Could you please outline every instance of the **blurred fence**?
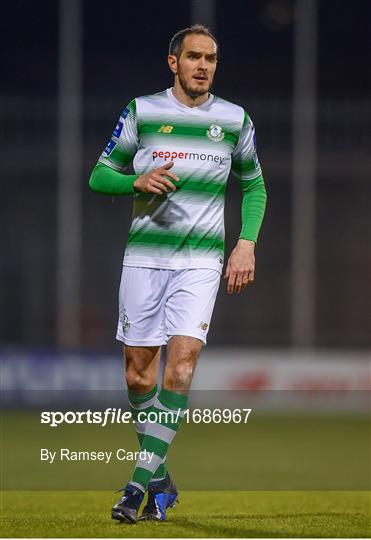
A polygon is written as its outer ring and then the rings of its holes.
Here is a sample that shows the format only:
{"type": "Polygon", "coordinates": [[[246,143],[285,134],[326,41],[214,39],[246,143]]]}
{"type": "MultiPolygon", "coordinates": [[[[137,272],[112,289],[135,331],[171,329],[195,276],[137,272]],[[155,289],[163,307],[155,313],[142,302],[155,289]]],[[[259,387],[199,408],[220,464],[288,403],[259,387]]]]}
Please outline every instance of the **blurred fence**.
{"type": "MultiPolygon", "coordinates": [[[[3,98],[0,102],[2,176],[5,194],[1,213],[6,252],[1,261],[1,342],[25,345],[55,345],[56,270],[57,124],[57,102],[45,99],[3,98]]],[[[371,341],[370,326],[370,184],[371,102],[321,100],[318,105],[317,140],[318,154],[316,196],[316,345],[324,347],[368,347],[371,341]]],[[[208,340],[213,344],[290,345],[290,305],[291,283],[290,269],[291,209],[291,102],[253,99],[248,103],[240,102],[251,114],[257,129],[259,156],[263,166],[269,195],[267,212],[257,251],[257,279],[253,287],[243,296],[232,298],[227,296],[222,282],[208,340]]],[[[121,110],[132,96],[86,99],[82,121],[84,165],[82,223],[82,347],[113,348],[116,322],[116,298],[121,269],[121,261],[131,214],[130,199],[117,199],[113,205],[111,199],[93,194],[88,187],[89,174],[112,131],[121,110]]],[[[226,199],[226,255],[231,250],[238,236],[240,224],[240,195],[237,183],[231,180],[226,199]]]]}

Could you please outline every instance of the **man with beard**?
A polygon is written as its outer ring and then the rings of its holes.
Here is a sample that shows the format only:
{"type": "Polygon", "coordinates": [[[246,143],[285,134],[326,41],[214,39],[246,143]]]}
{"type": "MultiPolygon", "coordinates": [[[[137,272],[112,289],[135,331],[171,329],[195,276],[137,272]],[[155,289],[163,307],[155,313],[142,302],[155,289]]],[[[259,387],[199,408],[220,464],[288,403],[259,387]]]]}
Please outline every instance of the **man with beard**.
{"type": "Polygon", "coordinates": [[[195,25],[178,32],[170,42],[168,64],[175,77],[174,87],[153,95],[136,98],[123,110],[117,125],[90,178],[90,185],[93,190],[111,195],[130,194],[134,196],[133,217],[124,258],[119,297],[119,316],[117,339],[123,342],[129,400],[136,426],[142,456],[152,455],[154,459],[139,457],[130,482],[123,488],[124,494],[112,510],[112,519],[136,523],[144,494],[148,489],[148,500],[140,519],[164,520],[167,508],[173,506],[177,498],[177,490],[167,471],[166,455],[183,417],[194,370],[200,351],[206,340],[224,261],[224,195],[230,170],[235,174],[242,188],[242,231],[228,260],[225,273],[228,294],[238,293],[254,280],[254,249],[265,210],[266,194],[261,168],[256,153],[256,142],[253,123],[243,108],[213,95],[210,91],[217,64],[217,40],[203,25],[195,25]],[[167,359],[160,392],[157,385],[161,346],[167,344],[167,359]],[[132,159],[135,175],[124,175],[125,168],[132,159]],[[151,422],[145,420],[151,412],[151,422]]]}

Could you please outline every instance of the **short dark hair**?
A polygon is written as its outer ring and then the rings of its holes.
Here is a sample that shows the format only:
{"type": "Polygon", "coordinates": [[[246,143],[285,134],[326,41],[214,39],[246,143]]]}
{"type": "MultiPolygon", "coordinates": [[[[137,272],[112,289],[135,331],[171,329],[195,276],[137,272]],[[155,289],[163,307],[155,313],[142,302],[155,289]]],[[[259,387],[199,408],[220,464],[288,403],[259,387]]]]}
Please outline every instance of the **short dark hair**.
{"type": "Polygon", "coordinates": [[[177,32],[172,38],[169,45],[169,54],[177,56],[179,58],[182,48],[185,37],[190,34],[199,34],[207,36],[211,38],[215,43],[218,49],[218,43],[215,37],[207,27],[201,24],[195,24],[191,26],[177,32]]]}

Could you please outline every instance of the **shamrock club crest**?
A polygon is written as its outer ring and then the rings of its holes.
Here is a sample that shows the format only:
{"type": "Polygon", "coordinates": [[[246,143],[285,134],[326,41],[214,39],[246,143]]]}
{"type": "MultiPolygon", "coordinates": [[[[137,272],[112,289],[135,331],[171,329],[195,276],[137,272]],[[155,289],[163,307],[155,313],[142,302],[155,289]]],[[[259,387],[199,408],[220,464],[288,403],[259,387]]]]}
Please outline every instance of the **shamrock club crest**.
{"type": "Polygon", "coordinates": [[[219,125],[215,124],[212,124],[206,132],[207,136],[211,141],[215,142],[219,142],[224,139],[224,135],[225,135],[222,129],[219,125]]]}
{"type": "Polygon", "coordinates": [[[126,313],[126,309],[124,307],[124,311],[120,313],[120,316],[119,316],[123,331],[123,332],[127,332],[129,329],[131,324],[130,323],[128,317],[126,313]]]}

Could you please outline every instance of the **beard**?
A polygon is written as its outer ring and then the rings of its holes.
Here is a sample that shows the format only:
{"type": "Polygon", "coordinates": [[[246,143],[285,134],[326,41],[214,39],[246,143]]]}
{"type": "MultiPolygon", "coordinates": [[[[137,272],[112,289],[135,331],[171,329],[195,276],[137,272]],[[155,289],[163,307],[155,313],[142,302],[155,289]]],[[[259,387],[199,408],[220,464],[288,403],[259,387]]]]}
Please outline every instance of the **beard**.
{"type": "Polygon", "coordinates": [[[199,88],[201,89],[194,88],[189,85],[186,80],[182,73],[181,69],[178,69],[178,74],[177,72],[179,83],[186,95],[193,99],[209,93],[213,81],[210,82],[206,90],[199,88]]]}

